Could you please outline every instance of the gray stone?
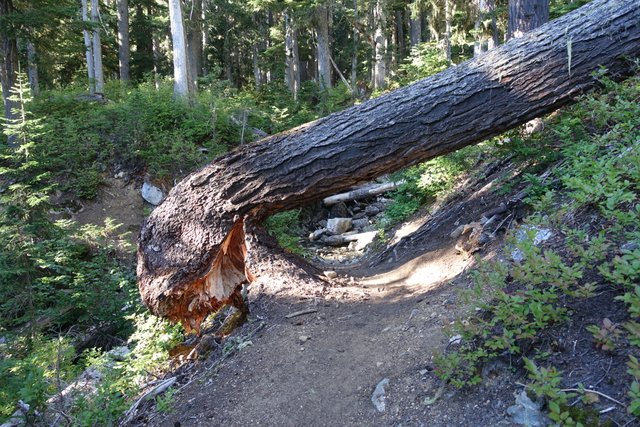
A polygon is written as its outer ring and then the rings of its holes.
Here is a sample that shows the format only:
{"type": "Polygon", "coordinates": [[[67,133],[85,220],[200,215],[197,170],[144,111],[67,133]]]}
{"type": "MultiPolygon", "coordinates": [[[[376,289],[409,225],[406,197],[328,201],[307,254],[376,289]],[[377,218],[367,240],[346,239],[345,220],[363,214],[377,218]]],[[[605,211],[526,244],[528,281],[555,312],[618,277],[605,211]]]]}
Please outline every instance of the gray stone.
{"type": "Polygon", "coordinates": [[[164,199],[164,194],[161,189],[144,181],[141,191],[142,196],[144,200],[151,204],[155,206],[159,205],[164,199]]]}
{"type": "Polygon", "coordinates": [[[371,206],[367,206],[367,207],[365,210],[366,215],[370,217],[375,216],[380,213],[380,209],[375,205],[369,205],[371,206]]]}
{"type": "Polygon", "coordinates": [[[353,215],[353,219],[356,220],[364,218],[366,218],[366,214],[363,212],[358,212],[353,215]]]}
{"type": "Polygon", "coordinates": [[[386,409],[386,405],[385,401],[386,397],[385,388],[389,383],[389,378],[385,378],[379,382],[376,387],[372,395],[371,400],[375,408],[380,412],[384,412],[386,409]]]}
{"type": "MultiPolygon", "coordinates": [[[[553,234],[550,230],[533,226],[527,225],[523,225],[516,233],[516,238],[518,242],[525,241],[531,235],[533,235],[533,244],[536,246],[540,245],[543,242],[551,238],[553,234]]],[[[513,260],[517,262],[522,262],[524,259],[524,255],[520,249],[516,248],[512,250],[511,256],[513,260]]]]}
{"type": "Polygon", "coordinates": [[[369,225],[369,221],[367,218],[363,218],[361,219],[354,219],[352,222],[353,227],[357,229],[361,229],[369,225]]]}
{"type": "Polygon", "coordinates": [[[337,277],[337,273],[336,272],[332,270],[328,270],[323,272],[324,276],[330,279],[333,279],[337,277]]]}
{"type": "Polygon", "coordinates": [[[636,241],[631,241],[621,245],[620,249],[623,251],[633,251],[639,248],[640,247],[640,243],[636,241]]]}
{"type": "Polygon", "coordinates": [[[321,229],[315,230],[315,231],[309,234],[309,240],[311,241],[315,241],[319,239],[326,231],[327,230],[323,228],[321,229]]]}
{"type": "Polygon", "coordinates": [[[330,212],[330,217],[333,218],[343,218],[349,216],[349,212],[344,202],[340,202],[331,207],[330,212]]]}
{"type": "Polygon", "coordinates": [[[332,233],[337,234],[341,234],[346,232],[350,230],[352,226],[352,218],[332,218],[327,221],[327,229],[332,233]]]}
{"type": "Polygon", "coordinates": [[[106,354],[113,360],[116,361],[124,361],[129,354],[130,354],[130,350],[128,347],[124,346],[118,346],[120,347],[115,347],[106,354]]]}
{"type": "Polygon", "coordinates": [[[544,427],[546,424],[546,418],[541,411],[541,405],[531,400],[527,395],[525,391],[521,391],[516,397],[516,403],[507,409],[507,413],[511,416],[513,424],[535,427],[544,427]]]}

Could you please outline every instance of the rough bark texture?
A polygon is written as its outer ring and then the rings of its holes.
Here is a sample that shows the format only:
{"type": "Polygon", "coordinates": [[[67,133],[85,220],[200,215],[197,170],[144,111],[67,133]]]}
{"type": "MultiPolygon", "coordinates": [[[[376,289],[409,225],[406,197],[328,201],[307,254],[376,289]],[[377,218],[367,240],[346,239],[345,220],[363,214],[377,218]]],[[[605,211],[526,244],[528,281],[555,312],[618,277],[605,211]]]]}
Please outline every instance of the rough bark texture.
{"type": "Polygon", "coordinates": [[[104,94],[104,77],[102,59],[102,54],[100,30],[99,0],[91,0],[91,19],[94,25],[92,40],[93,64],[94,70],[95,92],[98,94],[104,94]]]}
{"type": "Polygon", "coordinates": [[[294,100],[297,100],[301,84],[299,52],[298,45],[298,32],[292,14],[289,12],[284,15],[285,23],[285,82],[290,91],[293,96],[294,100]]]}
{"type": "Polygon", "coordinates": [[[385,4],[384,5],[385,0],[376,0],[376,2],[373,10],[374,32],[374,64],[373,89],[382,89],[385,87],[386,71],[386,57],[387,39],[384,30],[386,25],[385,4]]]}
{"type": "Polygon", "coordinates": [[[509,18],[507,36],[507,40],[516,37],[520,37],[525,33],[542,25],[548,21],[549,17],[549,0],[509,0],[509,18]]]}
{"type": "Polygon", "coordinates": [[[186,35],[183,23],[182,5],[180,0],[169,0],[169,10],[173,52],[174,78],[174,93],[176,97],[185,98],[189,98],[191,85],[189,81],[189,66],[187,56],[187,52],[186,35]]]}
{"type": "Polygon", "coordinates": [[[318,82],[322,88],[329,88],[332,86],[331,73],[329,38],[329,9],[325,3],[316,7],[315,14],[316,37],[317,41],[316,52],[317,64],[318,82]]]}
{"type": "MultiPolygon", "coordinates": [[[[83,35],[85,47],[85,57],[87,66],[87,70],[89,83],[89,92],[92,96],[95,92],[95,75],[94,71],[93,48],[91,37],[88,27],[83,28],[83,35]]],[[[86,26],[89,21],[88,0],[82,0],[82,19],[86,26]]]]}
{"type": "Polygon", "coordinates": [[[37,61],[37,54],[35,45],[31,41],[27,41],[26,45],[27,57],[27,71],[30,88],[32,96],[39,96],[40,93],[39,88],[39,75],[37,61]]]}
{"type": "Polygon", "coordinates": [[[141,232],[138,259],[139,288],[144,301],[154,313],[195,328],[206,315],[231,297],[241,283],[252,280],[248,272],[257,262],[261,246],[254,239],[254,224],[272,213],[301,206],[385,174],[481,141],[534,118],[555,110],[597,84],[591,74],[603,64],[615,79],[631,70],[630,58],[640,55],[640,11],[635,0],[595,0],[582,8],[474,59],[411,85],[319,120],[243,147],[222,157],[186,178],[173,188],[166,200],[150,215],[141,232]],[[568,69],[567,40],[572,40],[571,74],[568,69]]]}
{"type": "Polygon", "coordinates": [[[128,0],[118,0],[117,5],[118,46],[118,55],[119,63],[120,79],[122,82],[126,82],[130,80],[130,58],[129,35],[129,7],[128,0]]]}
{"type": "MultiPolygon", "coordinates": [[[[0,29],[0,80],[3,94],[4,114],[4,118],[8,120],[12,120],[16,118],[12,110],[18,107],[16,102],[9,99],[11,93],[11,89],[15,86],[18,68],[18,54],[17,41],[14,35],[13,36],[7,28],[0,29]]],[[[6,16],[14,11],[12,2],[9,0],[0,0],[0,17],[6,16]]],[[[14,145],[16,141],[15,135],[7,138],[8,145],[14,145]]]]}

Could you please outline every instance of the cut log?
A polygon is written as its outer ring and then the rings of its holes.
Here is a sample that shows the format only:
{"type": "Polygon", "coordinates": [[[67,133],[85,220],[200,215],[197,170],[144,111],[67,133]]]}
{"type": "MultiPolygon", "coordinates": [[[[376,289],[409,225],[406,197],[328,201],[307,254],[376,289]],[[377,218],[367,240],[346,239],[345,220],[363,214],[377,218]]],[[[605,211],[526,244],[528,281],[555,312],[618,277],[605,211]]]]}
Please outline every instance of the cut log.
{"type": "Polygon", "coordinates": [[[261,251],[259,238],[254,238],[257,224],[270,214],[304,205],[400,169],[484,140],[568,104],[578,95],[598,84],[592,73],[602,66],[607,67],[612,78],[619,79],[632,69],[632,59],[640,54],[640,10],[636,0],[594,0],[581,8],[482,55],[431,77],[316,121],[244,146],[220,158],[182,180],[148,218],[140,234],[138,254],[138,283],[143,301],[153,313],[181,322],[188,328],[197,328],[207,314],[238,297],[238,286],[253,279],[248,269],[258,272],[265,251],[261,251]]]}
{"type": "Polygon", "coordinates": [[[368,184],[345,193],[337,194],[323,199],[324,206],[330,206],[341,202],[353,200],[358,200],[380,194],[395,189],[407,181],[402,180],[395,182],[388,182],[377,184],[368,184]]]}

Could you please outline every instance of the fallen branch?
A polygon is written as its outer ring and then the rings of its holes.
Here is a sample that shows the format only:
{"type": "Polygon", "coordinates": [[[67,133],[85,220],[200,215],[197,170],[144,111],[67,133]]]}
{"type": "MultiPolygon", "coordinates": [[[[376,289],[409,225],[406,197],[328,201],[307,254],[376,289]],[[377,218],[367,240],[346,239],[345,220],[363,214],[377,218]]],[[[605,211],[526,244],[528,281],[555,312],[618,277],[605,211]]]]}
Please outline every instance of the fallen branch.
{"type": "Polygon", "coordinates": [[[368,197],[376,195],[395,189],[407,181],[402,180],[395,182],[389,182],[378,184],[368,184],[345,193],[342,193],[325,198],[323,202],[325,206],[330,206],[345,201],[362,199],[368,197]]]}
{"type": "Polygon", "coordinates": [[[135,402],[125,414],[125,419],[119,425],[124,425],[128,424],[131,420],[141,402],[146,399],[151,399],[162,393],[172,386],[176,381],[176,377],[172,377],[166,380],[165,380],[160,383],[155,387],[144,394],[135,402]]]}
{"type": "Polygon", "coordinates": [[[623,407],[627,407],[623,403],[601,392],[599,392],[595,390],[586,389],[566,388],[568,389],[563,389],[560,391],[565,392],[575,392],[592,393],[602,397],[611,401],[623,407]]]}
{"type": "Polygon", "coordinates": [[[292,313],[291,313],[285,316],[286,319],[290,319],[296,317],[308,314],[316,313],[319,310],[315,309],[307,309],[299,311],[292,313]]]}

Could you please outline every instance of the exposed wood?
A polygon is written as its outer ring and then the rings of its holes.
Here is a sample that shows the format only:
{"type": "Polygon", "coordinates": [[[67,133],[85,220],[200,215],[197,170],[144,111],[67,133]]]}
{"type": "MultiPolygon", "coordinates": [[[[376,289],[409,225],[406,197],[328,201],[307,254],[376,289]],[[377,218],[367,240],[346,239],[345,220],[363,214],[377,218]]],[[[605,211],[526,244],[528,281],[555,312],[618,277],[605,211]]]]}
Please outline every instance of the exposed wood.
{"type": "Polygon", "coordinates": [[[411,85],[310,123],[252,144],[247,144],[195,172],[176,185],[165,200],[148,218],[141,232],[138,253],[138,283],[143,300],[154,313],[196,328],[204,317],[224,303],[232,302],[241,284],[253,280],[250,270],[259,276],[269,270],[264,267],[272,251],[263,247],[257,224],[270,214],[302,206],[397,170],[484,140],[561,107],[598,83],[591,74],[602,66],[607,67],[612,78],[619,79],[633,67],[631,59],[640,55],[640,11],[635,0],[595,0],[581,8],[469,61],[411,85]],[[568,71],[567,43],[572,40],[571,75],[568,71]]]}
{"type": "Polygon", "coordinates": [[[346,201],[362,199],[383,193],[394,189],[405,183],[405,180],[394,182],[388,182],[377,184],[368,184],[345,193],[337,194],[323,199],[324,205],[329,206],[346,201]]]}

